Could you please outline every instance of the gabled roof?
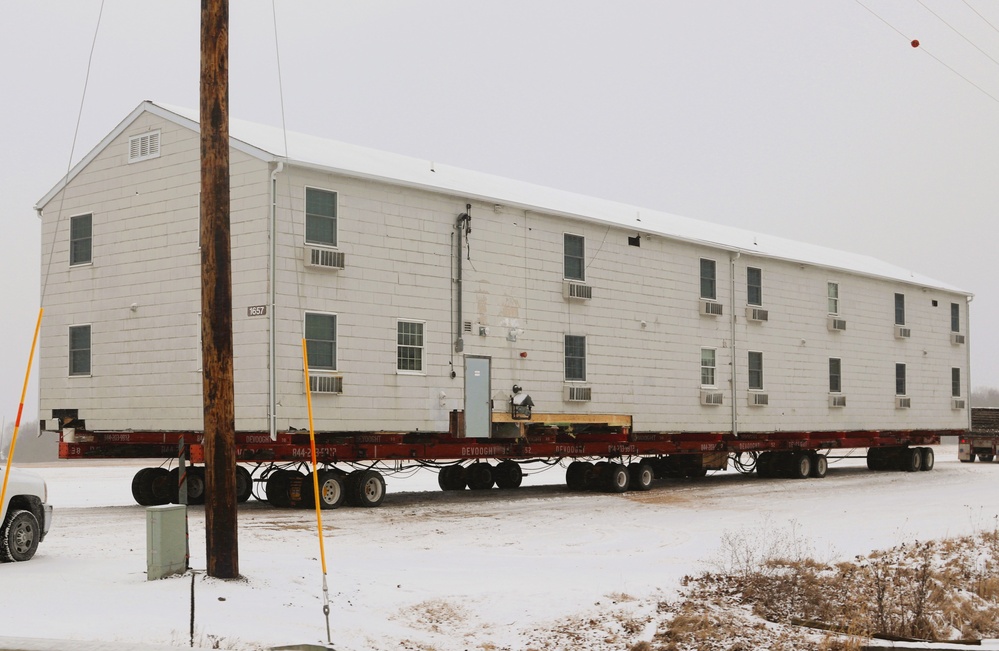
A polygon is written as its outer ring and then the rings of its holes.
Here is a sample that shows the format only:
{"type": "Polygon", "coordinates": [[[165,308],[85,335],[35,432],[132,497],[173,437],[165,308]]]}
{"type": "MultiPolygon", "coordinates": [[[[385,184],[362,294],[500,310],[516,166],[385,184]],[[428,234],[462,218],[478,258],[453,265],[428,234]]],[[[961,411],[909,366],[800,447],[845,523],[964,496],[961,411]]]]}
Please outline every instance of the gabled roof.
{"type": "MultiPolygon", "coordinates": [[[[620,227],[640,233],[706,245],[730,251],[779,259],[882,278],[972,296],[969,292],[872,257],[716,224],[558,190],[488,174],[470,171],[420,159],[389,153],[230,118],[231,147],[267,162],[281,162],[344,175],[450,194],[454,196],[620,227]]],[[[36,209],[41,209],[106,147],[145,112],[195,131],[199,130],[198,111],[145,101],[133,111],[36,204],[36,209]]]]}

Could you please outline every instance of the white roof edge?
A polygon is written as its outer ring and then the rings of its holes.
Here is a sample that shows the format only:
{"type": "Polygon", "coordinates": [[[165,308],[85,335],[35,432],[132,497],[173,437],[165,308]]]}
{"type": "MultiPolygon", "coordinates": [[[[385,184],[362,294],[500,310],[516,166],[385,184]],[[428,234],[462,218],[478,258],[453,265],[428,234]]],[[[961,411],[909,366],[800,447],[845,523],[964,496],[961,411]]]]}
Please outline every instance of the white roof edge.
{"type": "MultiPolygon", "coordinates": [[[[230,118],[230,147],[266,162],[283,161],[287,164],[358,178],[447,194],[457,197],[595,223],[740,254],[784,261],[945,291],[971,297],[972,293],[872,257],[692,219],[652,210],[549,188],[493,175],[465,170],[429,161],[357,146],[230,118]],[[282,155],[275,152],[289,150],[296,156],[282,155]]],[[[116,138],[145,111],[196,132],[200,130],[197,111],[146,100],[135,109],[36,204],[35,209],[40,210],[116,138]]]]}

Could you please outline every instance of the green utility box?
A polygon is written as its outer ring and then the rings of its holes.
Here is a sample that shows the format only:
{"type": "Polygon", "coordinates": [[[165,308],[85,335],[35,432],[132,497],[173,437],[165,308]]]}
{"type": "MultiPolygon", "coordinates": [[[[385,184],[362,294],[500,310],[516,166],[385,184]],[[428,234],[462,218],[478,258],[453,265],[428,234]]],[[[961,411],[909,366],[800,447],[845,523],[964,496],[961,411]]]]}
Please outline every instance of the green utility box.
{"type": "Polygon", "coordinates": [[[187,569],[187,522],[186,505],[169,505],[149,506],[146,511],[147,545],[147,580],[157,580],[170,575],[184,573],[187,569]]]}

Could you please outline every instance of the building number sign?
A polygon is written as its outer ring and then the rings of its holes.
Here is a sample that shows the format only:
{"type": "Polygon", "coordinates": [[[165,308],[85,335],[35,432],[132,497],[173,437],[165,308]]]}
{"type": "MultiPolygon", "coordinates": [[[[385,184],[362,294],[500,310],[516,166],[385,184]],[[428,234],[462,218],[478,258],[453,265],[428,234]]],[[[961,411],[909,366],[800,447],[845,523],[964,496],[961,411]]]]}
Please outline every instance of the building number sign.
{"type": "Polygon", "coordinates": [[[247,309],[247,313],[248,317],[266,316],[267,305],[259,305],[257,306],[249,306],[247,309]]]}

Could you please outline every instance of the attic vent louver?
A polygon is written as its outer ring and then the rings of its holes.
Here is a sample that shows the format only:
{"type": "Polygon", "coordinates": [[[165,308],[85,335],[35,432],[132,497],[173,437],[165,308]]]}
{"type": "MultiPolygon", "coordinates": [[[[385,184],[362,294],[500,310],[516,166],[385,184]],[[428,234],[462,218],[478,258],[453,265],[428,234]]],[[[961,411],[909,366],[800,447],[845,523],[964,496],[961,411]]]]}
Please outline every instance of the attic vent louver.
{"type": "Polygon", "coordinates": [[[129,147],[128,162],[131,163],[159,157],[160,153],[160,131],[154,131],[137,136],[133,136],[129,138],[129,147]]]}

